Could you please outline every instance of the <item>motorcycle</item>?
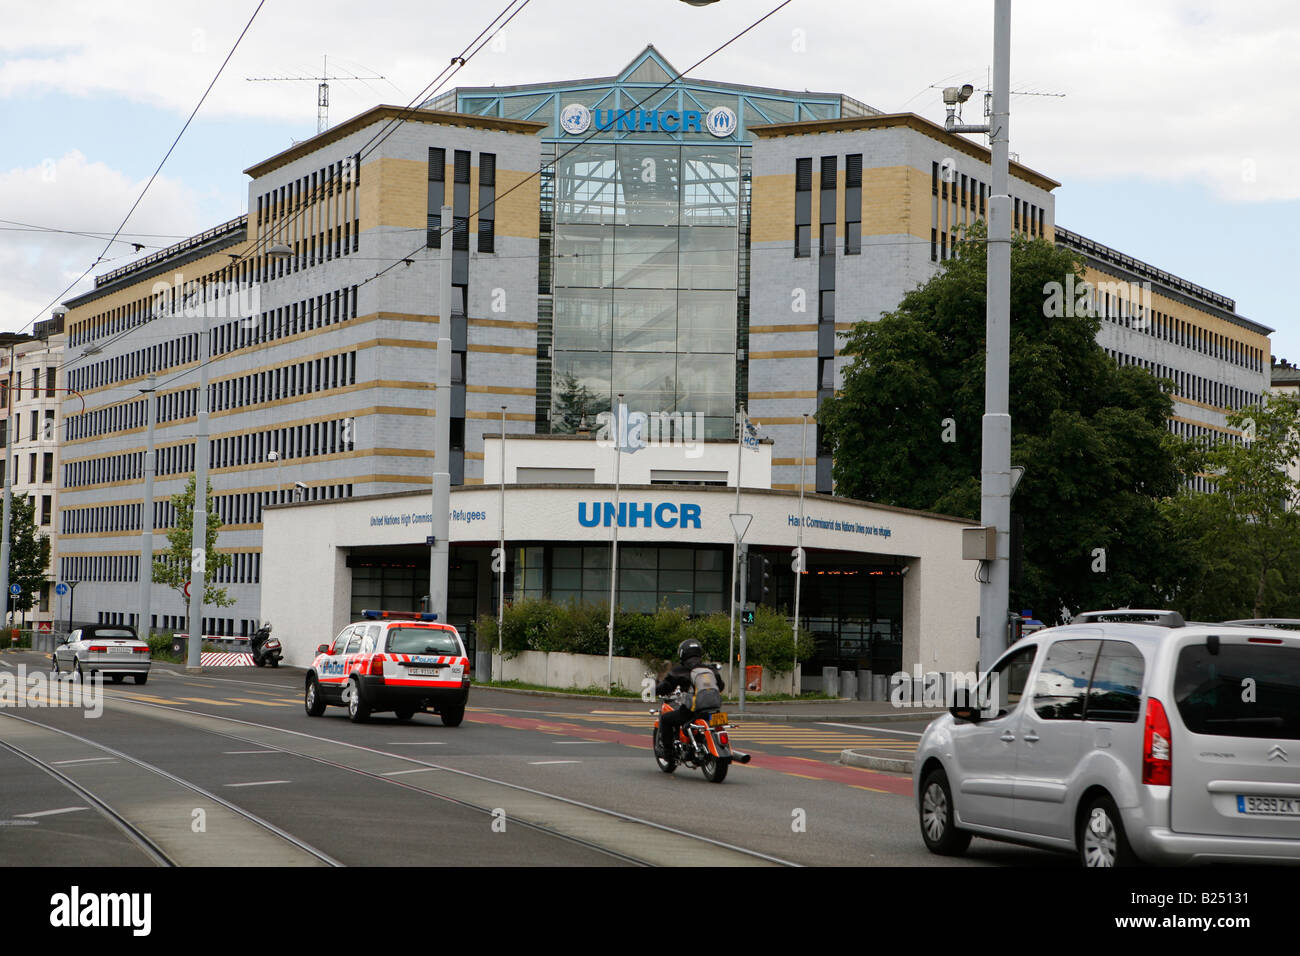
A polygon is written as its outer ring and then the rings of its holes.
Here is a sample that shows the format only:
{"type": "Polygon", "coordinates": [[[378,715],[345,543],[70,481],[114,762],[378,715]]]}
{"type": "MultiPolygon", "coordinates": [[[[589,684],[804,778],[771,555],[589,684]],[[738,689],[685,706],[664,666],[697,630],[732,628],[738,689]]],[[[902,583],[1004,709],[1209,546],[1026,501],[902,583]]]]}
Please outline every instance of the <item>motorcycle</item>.
{"type": "Polygon", "coordinates": [[[725,712],[713,710],[699,712],[691,722],[680,728],[676,740],[672,741],[672,755],[668,755],[661,743],[659,716],[677,709],[685,697],[681,690],[661,699],[661,707],[648,713],[656,717],[652,737],[655,760],[664,773],[673,773],[679,763],[693,769],[699,768],[709,782],[722,783],[733,761],[748,765],[752,756],[731,748],[727,731],[732,727],[725,712]]]}
{"type": "Polygon", "coordinates": [[[277,667],[282,657],[282,651],[281,642],[277,639],[270,637],[271,626],[268,622],[256,632],[250,643],[250,648],[254,665],[260,667],[268,664],[272,667],[277,667]]]}

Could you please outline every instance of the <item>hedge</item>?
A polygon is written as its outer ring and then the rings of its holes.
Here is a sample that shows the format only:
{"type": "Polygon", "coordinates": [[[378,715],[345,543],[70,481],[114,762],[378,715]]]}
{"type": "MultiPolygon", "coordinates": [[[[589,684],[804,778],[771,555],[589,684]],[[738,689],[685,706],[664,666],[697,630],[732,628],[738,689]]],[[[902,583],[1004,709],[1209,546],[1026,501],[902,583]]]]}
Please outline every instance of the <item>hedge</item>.
{"type": "MultiPolygon", "coordinates": [[[[507,658],[524,651],[560,652],[603,655],[608,653],[608,604],[557,603],[547,600],[525,600],[505,606],[503,646],[507,658]]],[[[658,667],[664,662],[675,659],[678,644],[689,637],[701,641],[707,659],[725,663],[728,652],[730,616],[720,613],[691,618],[685,609],[663,607],[654,613],[620,611],[614,618],[614,655],[638,658],[658,667]]],[[[747,664],[765,666],[776,673],[787,673],[793,668],[795,649],[790,620],[777,610],[758,607],[755,623],[747,629],[747,664]]],[[[477,622],[478,647],[495,650],[498,642],[496,615],[482,615],[477,622]]],[[[800,629],[798,654],[801,661],[812,655],[815,645],[810,631],[800,629]]]]}

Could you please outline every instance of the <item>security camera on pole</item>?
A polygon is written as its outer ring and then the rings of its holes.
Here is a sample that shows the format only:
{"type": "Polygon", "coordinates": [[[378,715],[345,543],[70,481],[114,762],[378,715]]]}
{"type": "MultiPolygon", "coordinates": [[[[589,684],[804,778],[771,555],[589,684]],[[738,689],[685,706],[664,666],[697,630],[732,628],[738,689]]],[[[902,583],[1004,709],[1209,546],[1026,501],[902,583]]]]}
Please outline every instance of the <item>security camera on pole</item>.
{"type": "Polygon", "coordinates": [[[967,125],[958,123],[957,108],[973,94],[973,86],[947,87],[942,95],[948,108],[945,130],[955,133],[988,133],[991,152],[991,192],[988,209],[986,328],[986,409],[982,420],[981,525],[996,530],[993,557],[983,562],[985,574],[981,578],[979,631],[981,671],[990,669],[1008,643],[1010,528],[1012,482],[1011,463],[1011,418],[1009,412],[1011,201],[1009,194],[1009,86],[1011,0],[995,0],[994,58],[992,102],[988,125],[967,125]]]}

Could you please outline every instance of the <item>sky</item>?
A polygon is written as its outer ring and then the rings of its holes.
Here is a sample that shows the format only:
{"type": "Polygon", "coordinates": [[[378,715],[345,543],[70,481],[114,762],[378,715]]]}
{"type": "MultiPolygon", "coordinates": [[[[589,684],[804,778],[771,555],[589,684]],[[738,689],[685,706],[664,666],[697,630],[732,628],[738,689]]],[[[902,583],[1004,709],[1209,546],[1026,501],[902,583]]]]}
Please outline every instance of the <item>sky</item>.
{"type": "MultiPolygon", "coordinates": [[[[248,81],[251,76],[310,77],[328,71],[366,78],[331,82],[330,120],[336,123],[380,103],[405,105],[419,95],[511,0],[474,4],[444,0],[266,0],[206,100],[123,231],[127,243],[104,244],[129,210],[258,6],[256,0],[51,0],[8,7],[0,37],[0,330],[20,330],[49,315],[49,306],[92,287],[92,276],[246,212],[248,167],[316,133],[316,83],[248,81]],[[61,292],[102,255],[103,259],[73,290],[61,292]]],[[[1300,86],[1300,6],[1289,0],[1210,2],[1095,0],[1088,4],[1013,2],[1011,148],[1023,163],[1063,183],[1055,192],[1057,223],[1236,300],[1238,313],[1274,329],[1273,354],[1300,361],[1300,317],[1288,290],[1300,251],[1300,128],[1294,103],[1300,86]]],[[[942,123],[941,87],[967,82],[986,88],[991,67],[993,2],[794,0],[687,75],[776,88],[845,93],[886,112],[910,111],[942,123]]],[[[725,0],[700,9],[675,0],[515,0],[516,17],[434,93],[456,86],[505,85],[615,74],[650,42],[681,71],[779,5],[780,0],[725,0]]],[[[966,107],[965,121],[980,122],[979,94],[966,107]]]]}

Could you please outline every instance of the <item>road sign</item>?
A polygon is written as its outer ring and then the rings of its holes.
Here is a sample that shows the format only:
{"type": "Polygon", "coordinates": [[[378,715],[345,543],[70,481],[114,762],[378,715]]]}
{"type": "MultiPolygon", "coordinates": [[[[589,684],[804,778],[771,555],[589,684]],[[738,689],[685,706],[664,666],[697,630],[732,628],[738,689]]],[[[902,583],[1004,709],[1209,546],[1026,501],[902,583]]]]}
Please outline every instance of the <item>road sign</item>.
{"type": "Polygon", "coordinates": [[[190,586],[191,582],[187,581],[184,586],[183,591],[185,597],[188,598],[190,597],[190,586]]]}
{"type": "Polygon", "coordinates": [[[16,596],[20,595],[22,590],[19,584],[16,583],[11,585],[9,590],[12,595],[16,596]]]}
{"type": "Polygon", "coordinates": [[[62,596],[67,593],[68,587],[66,583],[60,582],[55,585],[55,593],[60,596],[62,596]]]}
{"type": "Polygon", "coordinates": [[[743,540],[745,534],[753,519],[753,515],[745,513],[734,513],[729,515],[735,533],[738,540],[743,540]]]}

